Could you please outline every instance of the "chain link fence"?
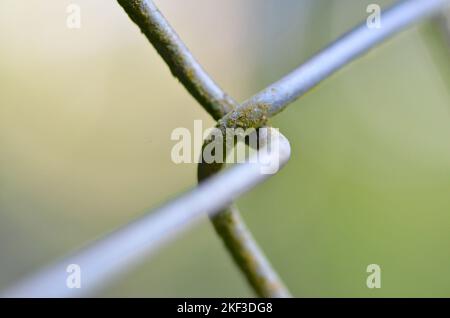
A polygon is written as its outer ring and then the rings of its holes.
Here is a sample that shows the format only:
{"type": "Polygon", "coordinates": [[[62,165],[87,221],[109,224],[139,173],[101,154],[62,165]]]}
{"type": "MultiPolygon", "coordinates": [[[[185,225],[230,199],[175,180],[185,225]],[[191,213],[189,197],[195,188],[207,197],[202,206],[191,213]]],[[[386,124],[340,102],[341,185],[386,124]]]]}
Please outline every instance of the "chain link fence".
{"type": "MultiPolygon", "coordinates": [[[[222,171],[223,164],[200,162],[198,169],[199,186],[107,235],[77,252],[61,259],[3,291],[0,295],[4,297],[81,297],[91,295],[106,287],[107,283],[132,269],[193,226],[207,213],[233,258],[258,296],[267,297],[289,297],[290,293],[246,227],[233,201],[272,175],[261,173],[263,162],[278,161],[281,167],[289,161],[290,149],[288,140],[273,128],[259,129],[267,126],[267,119],[282,111],[287,105],[304,94],[327,77],[395,34],[421,20],[444,12],[450,1],[446,0],[404,0],[383,11],[381,27],[370,28],[366,21],[341,37],[284,77],[240,104],[224,92],[204,70],[192,55],[151,0],[117,0],[131,19],[136,23],[164,60],[172,72],[198,102],[217,122],[217,127],[223,132],[229,128],[254,128],[266,133],[259,135],[257,156],[259,160],[244,162],[222,171]],[[82,270],[83,288],[68,288],[66,283],[68,265],[75,265],[82,270]],[[277,151],[268,151],[270,137],[275,139],[279,146],[277,151]]],[[[206,140],[205,145],[212,141],[206,140]]]]}

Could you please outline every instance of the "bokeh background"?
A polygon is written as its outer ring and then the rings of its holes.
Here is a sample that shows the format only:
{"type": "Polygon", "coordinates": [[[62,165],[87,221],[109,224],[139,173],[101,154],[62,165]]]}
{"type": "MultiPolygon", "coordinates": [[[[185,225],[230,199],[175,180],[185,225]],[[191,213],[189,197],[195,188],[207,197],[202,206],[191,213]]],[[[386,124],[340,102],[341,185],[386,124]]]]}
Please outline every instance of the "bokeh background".
{"type": "MultiPolygon", "coordinates": [[[[294,295],[331,297],[450,296],[450,53],[429,26],[423,24],[405,32],[343,69],[271,121],[291,140],[293,158],[281,172],[237,201],[251,230],[294,295]],[[382,268],[382,288],[373,290],[366,288],[366,267],[373,262],[382,268]]],[[[0,289],[54,259],[139,216],[196,184],[196,165],[175,165],[170,158],[170,133],[175,127],[193,128],[193,119],[202,119],[212,127],[214,123],[171,74],[166,65],[115,1],[93,0],[1,0],[0,11],[0,289]],[[81,6],[81,29],[66,28],[66,6],[72,2],[81,6]]],[[[157,5],[204,67],[226,91],[240,102],[281,77],[344,32],[367,17],[366,6],[374,1],[356,0],[250,0],[246,1],[158,0],[157,5]]],[[[113,283],[101,296],[253,296],[206,218],[200,225],[135,271],[113,283]]],[[[394,1],[375,1],[385,7],[394,1]]]]}

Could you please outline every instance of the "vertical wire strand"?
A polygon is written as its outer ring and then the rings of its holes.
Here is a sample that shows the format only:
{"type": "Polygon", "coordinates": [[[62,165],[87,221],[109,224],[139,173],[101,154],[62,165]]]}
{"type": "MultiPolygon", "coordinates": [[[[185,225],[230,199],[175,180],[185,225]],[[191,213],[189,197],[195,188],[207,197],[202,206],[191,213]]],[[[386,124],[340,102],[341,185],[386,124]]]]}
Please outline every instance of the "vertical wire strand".
{"type": "MultiPolygon", "coordinates": [[[[195,59],[170,25],[151,0],[118,0],[131,19],[136,23],[168,65],[172,72],[213,118],[217,120],[238,106],[236,102],[225,93],[221,89],[209,76],[195,59]]],[[[233,205],[210,217],[212,222],[218,234],[222,239],[232,257],[258,296],[267,297],[290,297],[289,292],[254,239],[241,216],[237,206],[233,205]],[[242,257],[245,253],[246,257],[242,257]]],[[[199,165],[199,176],[203,175],[205,171],[213,172],[208,177],[219,172],[221,169],[214,169],[215,165],[199,165]]],[[[197,178],[200,184],[207,176],[197,178]]]]}
{"type": "Polygon", "coordinates": [[[178,78],[183,85],[188,91],[205,109],[213,118],[217,120],[235,107],[238,104],[220,88],[197,61],[162,14],[151,0],[117,0],[134,23],[139,27],[141,31],[151,43],[169,67],[173,75],[178,78]]]}
{"type": "MultiPolygon", "coordinates": [[[[192,193],[182,196],[170,202],[165,206],[157,210],[158,212],[156,216],[150,215],[145,218],[146,227],[141,228],[142,231],[137,231],[136,228],[132,228],[126,227],[119,231],[119,237],[125,233],[126,239],[120,240],[121,244],[113,243],[110,251],[116,251],[117,247],[124,248],[131,244],[130,252],[136,252],[135,246],[141,248],[149,244],[149,236],[158,241],[163,239],[166,233],[164,230],[160,236],[158,230],[167,229],[168,223],[170,224],[171,220],[176,223],[172,224],[180,227],[178,229],[172,228],[171,233],[175,235],[185,228],[188,223],[190,224],[201,211],[203,209],[208,212],[208,209],[202,204],[208,204],[209,208],[212,208],[209,204],[213,203],[214,209],[218,209],[221,207],[217,201],[207,200],[211,197],[215,196],[217,191],[222,194],[228,190],[233,190],[228,201],[220,203],[225,205],[232,201],[239,193],[244,193],[250,189],[250,184],[247,184],[241,188],[237,189],[232,189],[231,184],[220,179],[220,177],[227,176],[226,178],[230,183],[232,180],[243,179],[239,181],[249,181],[245,179],[251,171],[247,168],[239,167],[234,167],[232,171],[239,171],[232,174],[228,171],[218,174],[220,175],[207,178],[203,183],[198,186],[200,187],[191,191],[197,193],[193,198],[192,193]],[[179,216],[174,216],[166,211],[175,211],[171,208],[178,207],[174,210],[182,213],[186,212],[186,206],[187,202],[192,202],[192,200],[203,205],[195,207],[195,209],[189,209],[189,215],[183,215],[183,220],[179,220],[179,216]],[[132,240],[128,235],[132,236],[138,234],[137,238],[138,240],[138,245],[133,246],[133,242],[136,243],[136,241],[132,240]],[[210,183],[214,181],[220,183],[211,188],[210,183]],[[202,194],[198,194],[198,191],[202,191],[201,189],[212,191],[211,193],[207,191],[202,194]],[[163,223],[164,227],[159,226],[163,223]],[[223,188],[225,184],[227,187],[223,188]],[[187,221],[184,223],[181,221],[187,221]],[[148,229],[155,229],[151,230],[148,229]]],[[[402,21],[409,20],[408,24],[416,21],[424,17],[429,14],[437,12],[441,7],[440,5],[449,3],[449,1],[443,0],[406,0],[401,2],[396,6],[406,5],[410,10],[404,13],[407,15],[403,17],[402,21]],[[423,9],[424,3],[428,3],[431,7],[426,7],[429,9],[422,12],[411,9],[410,5],[414,4],[423,6],[418,6],[419,9],[423,9]]],[[[221,122],[229,126],[232,126],[240,123],[242,124],[249,125],[249,120],[251,125],[258,126],[262,122],[260,119],[268,115],[268,112],[257,118],[252,116],[259,111],[254,112],[252,107],[250,114],[250,118],[244,118],[242,112],[230,112],[221,122]],[[251,122],[255,118],[260,120],[251,122]]],[[[65,274],[64,268],[52,268],[57,271],[57,284],[64,284],[65,274]]],[[[352,53],[353,48],[347,44],[345,49],[351,51],[346,53],[352,55],[352,57],[343,61],[343,65],[339,65],[339,68],[350,62],[355,58],[359,56],[352,53]]],[[[45,272],[33,277],[37,280],[44,284],[47,283],[56,282],[43,278],[49,278],[41,275],[51,273],[53,272],[45,272]]],[[[329,54],[333,54],[333,48],[338,47],[339,41],[349,41],[348,35],[346,35],[337,41],[327,49],[329,54]]],[[[97,257],[98,253],[91,254],[83,254],[86,261],[91,261],[95,262],[95,258],[97,257]]],[[[325,72],[325,75],[322,75],[314,80],[318,82],[332,74],[334,70],[330,72],[325,72]]],[[[128,258],[119,253],[117,259],[118,260],[127,260],[130,262],[134,261],[133,257],[128,258]]],[[[136,4],[141,3],[152,3],[147,1],[129,0],[130,1],[118,0],[120,2],[128,2],[136,4]]],[[[280,104],[283,108],[289,101],[289,97],[283,100],[283,96],[279,96],[280,100],[280,104]]],[[[406,25],[402,25],[402,27],[387,30],[388,32],[393,34],[403,28],[406,25]]],[[[11,291],[18,290],[13,288],[1,294],[3,297],[11,295],[11,291]]],[[[260,108],[261,113],[262,111],[270,111],[271,104],[260,108]]],[[[104,272],[99,270],[100,279],[97,280],[98,283],[104,283],[105,279],[100,274],[104,272]]],[[[325,64],[320,67],[328,68],[333,68],[333,64],[325,64]]],[[[118,266],[116,274],[126,269],[118,266]]],[[[24,286],[33,287],[30,285],[18,284],[20,285],[15,287],[23,288],[24,286]]],[[[307,64],[310,63],[315,64],[311,62],[307,62],[303,67],[313,67],[307,64]]],[[[366,48],[366,50],[379,42],[375,42],[366,48]]],[[[348,34],[351,34],[357,32],[358,28],[348,34]]],[[[226,106],[217,112],[222,113],[226,106]]],[[[59,297],[65,296],[62,294],[55,295],[59,297]]],[[[26,296],[30,297],[32,295],[28,293],[26,296]]],[[[97,247],[100,245],[89,246],[92,247],[97,247]]],[[[51,287],[49,291],[55,291],[51,287]]],[[[261,177],[260,173],[255,176],[261,177]]],[[[254,185],[260,181],[253,183],[250,183],[254,185]]],[[[386,36],[379,41],[386,39],[386,36]]],[[[271,89],[270,87],[264,91],[271,89]]],[[[317,74],[322,74],[322,71],[317,74]]],[[[283,82],[285,79],[279,81],[283,82]]],[[[310,89],[312,86],[308,85],[310,89]]],[[[204,107],[208,110],[210,108],[204,107]]],[[[313,70],[310,71],[314,74],[313,70]]],[[[133,6],[129,7],[133,9],[133,6]]],[[[254,96],[258,97],[258,94],[254,96]]],[[[188,206],[194,206],[188,204],[188,206]]],[[[52,273],[56,275],[56,272],[52,273]]],[[[312,61],[314,61],[313,57],[312,61]]],[[[200,81],[200,85],[202,85],[200,81]]]]}

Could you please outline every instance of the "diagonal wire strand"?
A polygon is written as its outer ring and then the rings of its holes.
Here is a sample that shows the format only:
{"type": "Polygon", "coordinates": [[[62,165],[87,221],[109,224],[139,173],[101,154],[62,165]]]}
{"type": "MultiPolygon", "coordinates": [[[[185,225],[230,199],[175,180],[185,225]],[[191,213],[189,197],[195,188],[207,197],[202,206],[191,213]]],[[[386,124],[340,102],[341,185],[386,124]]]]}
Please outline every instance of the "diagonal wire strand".
{"type": "Polygon", "coordinates": [[[238,104],[220,88],[196,60],[171,26],[151,0],[118,0],[118,2],[129,16],[151,43],[166,63],[174,76],[178,78],[191,95],[198,101],[213,118],[217,120],[235,107],[238,104]]]}
{"type": "Polygon", "coordinates": [[[312,88],[344,66],[356,59],[371,49],[412,24],[442,11],[450,2],[449,0],[404,0],[381,12],[381,28],[368,28],[366,21],[338,39],[297,68],[282,78],[256,94],[241,104],[237,109],[230,112],[220,120],[222,126],[233,127],[249,126],[256,127],[263,126],[268,118],[282,111],[289,104],[307,92],[312,88]]]}
{"type": "MultiPolygon", "coordinates": [[[[97,268],[98,273],[91,278],[95,285],[91,290],[105,283],[110,276],[126,271],[133,262],[137,259],[159,247],[163,242],[192,224],[202,211],[210,212],[222,208],[217,205],[219,201],[227,205],[240,194],[249,190],[249,188],[262,180],[264,176],[259,172],[250,177],[251,167],[240,165],[207,179],[195,189],[158,209],[156,214],[144,217],[110,235],[109,238],[123,238],[111,245],[94,244],[87,247],[80,255],[84,255],[84,260],[95,264],[98,253],[117,250],[121,251],[128,250],[131,254],[116,254],[115,258],[118,262],[119,266],[106,262],[101,257],[99,261],[104,268],[97,268]],[[224,184],[231,185],[225,179],[239,183],[242,187],[236,186],[224,187],[224,184]],[[186,209],[187,202],[200,204],[194,209],[186,209]],[[183,210],[178,218],[174,212],[183,210]],[[204,200],[212,196],[218,200],[204,200]],[[208,208],[201,204],[213,204],[208,208]],[[163,234],[157,231],[163,229],[163,234]],[[210,185],[215,183],[217,188],[210,185]]],[[[437,12],[450,2],[446,0],[405,0],[383,13],[383,31],[377,37],[364,30],[365,24],[361,25],[338,40],[290,74],[253,97],[243,104],[238,109],[227,114],[220,122],[224,126],[261,126],[269,116],[281,111],[285,106],[322,80],[369,49],[410,24],[437,12]],[[295,79],[294,76],[305,76],[305,79],[295,79]],[[334,59],[333,54],[338,54],[339,58],[334,59]],[[330,62],[323,58],[328,55],[330,62]]],[[[2,293],[1,296],[21,295],[29,297],[40,291],[42,286],[53,287],[45,291],[59,297],[67,295],[67,288],[61,289],[66,275],[65,268],[53,266],[33,276],[27,280],[2,293]]],[[[286,161],[289,156],[288,152],[284,151],[286,161]]],[[[129,0],[136,3],[148,1],[129,0]]],[[[284,149],[290,149],[288,144],[284,149]]]]}
{"type": "MultiPolygon", "coordinates": [[[[83,297],[93,294],[136,266],[141,261],[173,239],[203,219],[206,213],[212,216],[225,207],[238,197],[266,179],[272,175],[261,173],[267,162],[272,162],[276,160],[281,167],[286,164],[290,156],[290,146],[288,140],[278,132],[268,131],[269,134],[275,133],[269,138],[277,138],[279,146],[279,151],[268,151],[266,144],[257,152],[258,160],[250,161],[236,165],[206,180],[193,189],[186,193],[137,219],[133,222],[88,245],[83,249],[58,261],[0,293],[0,297],[83,297]],[[79,266],[81,273],[81,288],[68,288],[66,281],[69,275],[66,270],[71,263],[79,266]]],[[[255,270],[265,270],[268,264],[256,265],[255,270]]],[[[263,140],[269,139],[263,136],[263,140]]],[[[277,279],[273,276],[272,281],[277,279]]]]}
{"type": "MultiPolygon", "coordinates": [[[[217,120],[233,109],[237,107],[237,103],[226,94],[209,76],[195,59],[170,25],[151,0],[118,0],[131,19],[137,24],[168,65],[172,72],[213,118],[217,120]]],[[[267,297],[290,297],[289,292],[254,239],[241,216],[236,204],[224,209],[212,217],[211,220],[217,233],[222,239],[232,257],[258,296],[267,297]]],[[[198,168],[201,176],[204,169],[210,172],[217,173],[220,169],[215,170],[211,169],[214,165],[201,164],[198,168]]],[[[205,179],[200,177],[197,181],[201,182],[205,179]]]]}

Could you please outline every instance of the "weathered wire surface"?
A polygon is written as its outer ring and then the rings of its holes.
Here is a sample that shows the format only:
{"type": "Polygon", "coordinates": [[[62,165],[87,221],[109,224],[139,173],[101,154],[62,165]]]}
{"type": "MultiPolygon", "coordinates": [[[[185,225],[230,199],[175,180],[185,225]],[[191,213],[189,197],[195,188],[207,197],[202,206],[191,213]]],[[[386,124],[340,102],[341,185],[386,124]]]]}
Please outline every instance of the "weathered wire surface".
{"type": "MultiPolygon", "coordinates": [[[[173,72],[206,110],[216,119],[220,118],[219,123],[221,127],[259,127],[265,124],[267,118],[279,112],[294,100],[339,69],[395,33],[420,20],[441,11],[450,1],[446,0],[404,0],[382,13],[383,25],[381,29],[368,29],[364,23],[342,37],[289,74],[260,92],[239,106],[219,88],[195,60],[150,0],[118,0],[121,4],[162,56],[173,72]]],[[[59,297],[82,296],[96,291],[121,273],[129,270],[146,256],[153,252],[198,221],[206,213],[212,215],[229,204],[238,196],[265,179],[269,176],[261,173],[258,164],[245,163],[231,168],[205,180],[196,188],[126,226],[89,245],[80,251],[58,262],[4,291],[1,295],[5,297],[59,297]],[[78,264],[83,270],[83,281],[85,285],[80,289],[68,289],[65,282],[67,276],[66,269],[68,264],[78,264]]],[[[280,163],[284,164],[289,157],[290,149],[287,140],[280,134],[280,163]]],[[[259,262],[265,266],[258,269],[274,275],[273,280],[279,281],[264,257],[259,262]]],[[[254,242],[250,236],[247,242],[254,242]]]]}
{"type": "MultiPolygon", "coordinates": [[[[203,69],[195,59],[170,25],[151,0],[119,0],[119,2],[130,17],[136,23],[168,65],[172,72],[192,95],[214,119],[218,119],[237,107],[237,103],[226,94],[203,69]]],[[[289,297],[290,294],[251,234],[242,217],[237,206],[233,203],[210,218],[218,234],[224,242],[226,247],[251,286],[259,297],[289,297]]],[[[201,182],[206,178],[220,171],[224,165],[204,164],[198,164],[198,181],[201,182]]]]}

